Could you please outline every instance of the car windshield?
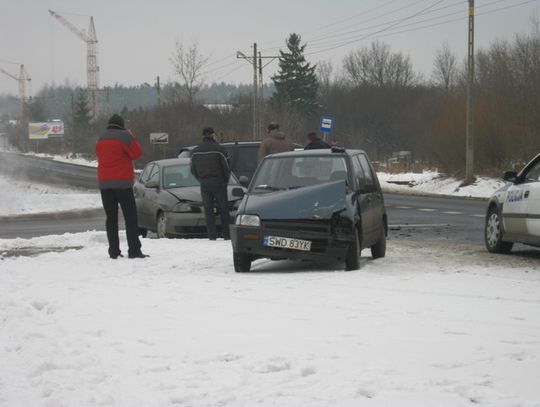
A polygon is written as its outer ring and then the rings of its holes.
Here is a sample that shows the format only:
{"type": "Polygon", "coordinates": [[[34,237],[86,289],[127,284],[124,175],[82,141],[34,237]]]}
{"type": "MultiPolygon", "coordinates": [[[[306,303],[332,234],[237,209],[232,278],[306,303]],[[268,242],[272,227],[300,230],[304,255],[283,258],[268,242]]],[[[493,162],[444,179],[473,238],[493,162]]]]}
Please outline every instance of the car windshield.
{"type": "MultiPolygon", "coordinates": [[[[199,186],[200,184],[191,172],[190,165],[188,164],[181,164],[177,165],[167,166],[163,168],[163,185],[164,189],[199,186]]],[[[229,181],[229,185],[238,185],[239,183],[235,176],[232,173],[229,181]]]]}
{"type": "Polygon", "coordinates": [[[327,182],[347,179],[347,172],[346,161],[343,156],[301,156],[299,157],[278,157],[266,159],[261,165],[261,167],[251,184],[251,191],[255,193],[261,193],[279,190],[292,189],[315,185],[327,182]]]}

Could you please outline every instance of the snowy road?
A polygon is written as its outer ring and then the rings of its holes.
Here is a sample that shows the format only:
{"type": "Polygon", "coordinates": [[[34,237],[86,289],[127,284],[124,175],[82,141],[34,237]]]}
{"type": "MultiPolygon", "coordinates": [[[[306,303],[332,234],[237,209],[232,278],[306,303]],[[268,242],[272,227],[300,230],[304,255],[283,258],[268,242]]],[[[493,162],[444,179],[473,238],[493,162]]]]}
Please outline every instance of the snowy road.
{"type": "Polygon", "coordinates": [[[259,261],[251,274],[234,274],[230,242],[198,240],[144,240],[144,250],[153,257],[142,260],[111,260],[106,257],[105,236],[103,232],[0,241],[0,406],[307,406],[539,406],[540,336],[540,252],[526,251],[509,256],[494,256],[477,247],[389,240],[388,257],[374,261],[364,256],[359,272],[341,272],[342,265],[259,261]],[[36,247],[58,250],[33,257],[11,257],[20,252],[29,253],[36,247]]]}

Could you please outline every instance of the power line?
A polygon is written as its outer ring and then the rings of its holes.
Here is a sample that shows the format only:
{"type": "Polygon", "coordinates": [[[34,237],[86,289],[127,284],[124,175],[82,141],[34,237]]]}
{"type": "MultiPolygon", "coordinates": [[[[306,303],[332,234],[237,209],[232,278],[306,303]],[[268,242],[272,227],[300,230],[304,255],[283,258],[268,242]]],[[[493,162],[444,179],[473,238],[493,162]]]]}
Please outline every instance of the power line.
{"type": "Polygon", "coordinates": [[[371,35],[375,35],[382,32],[386,31],[398,25],[402,22],[406,21],[415,17],[434,7],[438,4],[443,3],[441,2],[445,0],[438,0],[427,7],[411,15],[407,16],[392,24],[380,30],[374,32],[363,37],[362,38],[348,41],[334,47],[325,48],[325,49],[311,53],[306,53],[306,55],[310,55],[324,52],[342,47],[361,40],[365,39],[371,35]]]}
{"type": "MultiPolygon", "coordinates": [[[[402,30],[393,30],[389,33],[383,34],[382,33],[396,27],[398,24],[393,25],[366,35],[345,40],[345,42],[337,41],[334,42],[335,46],[329,46],[321,50],[308,53],[305,55],[313,55],[337,49],[347,45],[365,40],[378,38],[420,30],[434,27],[458,21],[462,21],[468,17],[459,16],[460,17],[436,23],[428,24],[418,27],[402,30]]],[[[527,0],[519,3],[486,11],[481,13],[477,13],[477,16],[487,15],[492,13],[517,7],[531,3],[538,0],[527,0]]],[[[452,15],[459,14],[456,12],[452,13],[449,13],[445,15],[429,19],[418,21],[402,26],[403,27],[411,26],[419,24],[423,22],[432,21],[452,15]]],[[[484,5],[480,7],[492,6],[505,0],[498,0],[488,4],[484,5]]]]}

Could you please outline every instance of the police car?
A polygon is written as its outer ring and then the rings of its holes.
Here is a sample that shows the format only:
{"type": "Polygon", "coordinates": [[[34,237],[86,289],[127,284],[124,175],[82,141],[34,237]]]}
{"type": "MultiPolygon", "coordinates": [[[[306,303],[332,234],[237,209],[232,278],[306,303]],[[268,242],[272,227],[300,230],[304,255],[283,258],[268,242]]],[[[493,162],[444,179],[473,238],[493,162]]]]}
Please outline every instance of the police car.
{"type": "Polygon", "coordinates": [[[507,253],[511,251],[513,244],[517,242],[540,247],[540,153],[518,173],[511,171],[505,172],[503,178],[507,183],[504,187],[495,192],[490,199],[487,212],[485,226],[485,243],[488,251],[494,253],[507,253]]]}

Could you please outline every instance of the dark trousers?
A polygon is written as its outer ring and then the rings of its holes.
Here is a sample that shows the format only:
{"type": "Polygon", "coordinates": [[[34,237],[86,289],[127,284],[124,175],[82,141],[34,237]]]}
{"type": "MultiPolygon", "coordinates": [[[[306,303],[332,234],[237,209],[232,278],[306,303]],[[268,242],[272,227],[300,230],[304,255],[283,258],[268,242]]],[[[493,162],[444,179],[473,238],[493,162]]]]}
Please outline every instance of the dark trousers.
{"type": "Polygon", "coordinates": [[[121,252],[119,245],[118,224],[118,205],[120,205],[125,221],[126,232],[128,244],[128,254],[135,255],[141,253],[141,244],[138,235],[138,225],[135,199],[131,188],[124,189],[102,189],[101,192],[102,203],[106,214],[106,228],[109,247],[109,256],[118,256],[121,252]]]}
{"type": "Polygon", "coordinates": [[[229,238],[229,231],[230,215],[228,206],[227,185],[222,183],[203,183],[201,185],[201,192],[209,239],[215,239],[217,236],[214,211],[214,207],[219,208],[223,238],[229,238]]]}

